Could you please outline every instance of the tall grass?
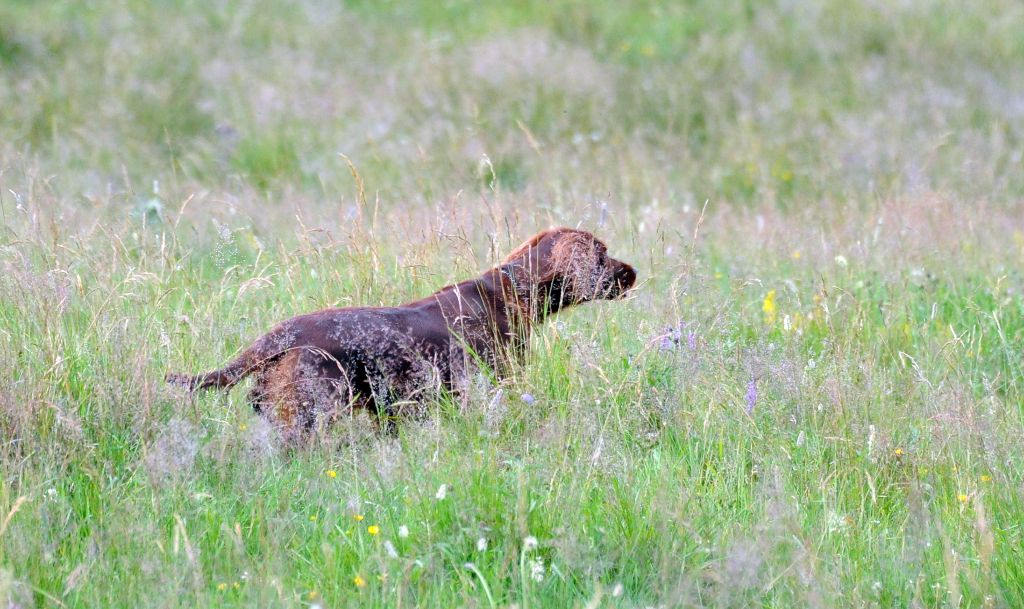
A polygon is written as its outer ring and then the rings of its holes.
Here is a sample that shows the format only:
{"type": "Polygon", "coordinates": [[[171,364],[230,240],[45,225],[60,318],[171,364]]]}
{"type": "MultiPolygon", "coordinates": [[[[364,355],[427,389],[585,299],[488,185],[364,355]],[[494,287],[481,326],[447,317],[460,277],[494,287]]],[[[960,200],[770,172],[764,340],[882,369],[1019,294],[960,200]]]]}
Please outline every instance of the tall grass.
{"type": "Polygon", "coordinates": [[[0,598],[10,606],[748,607],[1014,607],[1024,603],[1022,515],[1024,179],[1024,10],[1015,2],[617,3],[126,2],[116,3],[0,3],[0,366],[0,598]],[[633,297],[562,313],[534,336],[530,359],[497,384],[482,374],[388,438],[358,417],[325,432],[306,450],[283,452],[273,430],[244,404],[244,391],[191,399],[162,384],[165,371],[212,369],[282,318],[326,306],[398,304],[485,269],[534,231],[554,223],[590,228],[641,272],[633,297]]]}

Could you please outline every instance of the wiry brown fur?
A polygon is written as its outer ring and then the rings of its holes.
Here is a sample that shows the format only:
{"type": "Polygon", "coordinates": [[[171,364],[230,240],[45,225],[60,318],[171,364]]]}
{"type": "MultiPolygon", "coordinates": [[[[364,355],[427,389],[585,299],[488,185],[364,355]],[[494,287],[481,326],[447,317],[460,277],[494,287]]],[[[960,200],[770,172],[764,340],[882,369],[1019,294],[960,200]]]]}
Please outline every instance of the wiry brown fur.
{"type": "Polygon", "coordinates": [[[598,268],[597,255],[597,247],[593,239],[588,239],[589,235],[577,233],[566,234],[553,245],[551,255],[553,268],[579,285],[592,285],[599,278],[593,273],[593,269],[598,268]]]}
{"type": "Polygon", "coordinates": [[[293,430],[298,428],[300,410],[299,392],[295,391],[301,353],[299,349],[293,349],[284,355],[274,364],[268,366],[257,373],[254,385],[249,396],[251,404],[259,404],[261,413],[279,428],[285,430],[293,430]]]}
{"type": "Polygon", "coordinates": [[[291,440],[321,421],[328,421],[355,408],[366,408],[390,420],[402,404],[439,389],[455,389],[471,367],[484,362],[501,375],[509,359],[523,357],[531,327],[565,307],[596,299],[618,299],[635,284],[636,272],[630,265],[606,256],[607,247],[588,232],[564,228],[542,231],[515,249],[500,265],[477,278],[444,288],[429,297],[397,307],[328,309],[292,318],[275,327],[222,369],[199,375],[168,375],[167,381],[193,389],[230,388],[252,373],[256,378],[248,399],[255,409],[269,418],[291,440]]]}

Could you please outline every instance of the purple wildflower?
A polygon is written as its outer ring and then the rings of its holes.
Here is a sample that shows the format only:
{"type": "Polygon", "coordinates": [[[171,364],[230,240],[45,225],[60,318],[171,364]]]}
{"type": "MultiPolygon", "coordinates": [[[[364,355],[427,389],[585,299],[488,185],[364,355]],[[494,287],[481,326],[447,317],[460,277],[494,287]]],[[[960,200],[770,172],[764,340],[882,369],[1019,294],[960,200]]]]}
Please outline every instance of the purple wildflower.
{"type": "Polygon", "coordinates": [[[697,344],[697,340],[696,333],[692,331],[688,333],[688,346],[691,351],[696,350],[697,344]]]}
{"type": "Polygon", "coordinates": [[[757,400],[757,392],[756,379],[752,378],[747,385],[746,400],[747,407],[745,411],[749,414],[752,414],[757,400]]]}
{"type": "Polygon", "coordinates": [[[535,398],[529,393],[524,393],[521,395],[521,399],[526,405],[531,405],[535,402],[535,398]]]}
{"type": "MultiPolygon", "coordinates": [[[[658,337],[658,341],[659,349],[663,351],[674,351],[679,346],[682,336],[681,328],[666,328],[661,336],[658,337]]],[[[681,326],[685,327],[686,323],[681,326]]]]}

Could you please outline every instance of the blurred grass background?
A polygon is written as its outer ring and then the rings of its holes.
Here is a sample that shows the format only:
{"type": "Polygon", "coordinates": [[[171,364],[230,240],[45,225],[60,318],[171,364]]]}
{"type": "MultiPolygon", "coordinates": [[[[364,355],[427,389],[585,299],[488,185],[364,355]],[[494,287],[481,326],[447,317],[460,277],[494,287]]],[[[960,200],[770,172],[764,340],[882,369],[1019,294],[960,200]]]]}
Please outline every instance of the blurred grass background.
{"type": "Polygon", "coordinates": [[[102,187],[114,180],[144,191],[151,180],[171,173],[173,183],[227,186],[237,181],[260,192],[290,187],[319,195],[348,187],[348,172],[336,154],[345,151],[377,189],[397,194],[408,182],[429,182],[438,194],[477,184],[480,155],[487,153],[507,190],[588,187],[618,195],[636,178],[681,196],[745,205],[771,203],[784,208],[803,198],[867,198],[924,187],[1004,202],[1020,192],[1020,126],[1024,105],[1019,67],[1024,57],[1019,2],[892,2],[888,3],[542,3],[254,3],[66,3],[6,2],[0,9],[0,65],[4,65],[0,124],[11,152],[29,150],[64,166],[63,179],[102,187]],[[585,165],[589,180],[574,179],[585,165]]]}
{"type": "Polygon", "coordinates": [[[16,606],[846,607],[1014,607],[1024,603],[1022,434],[1024,290],[1024,5],[1017,1],[755,2],[58,2],[0,1],[0,321],[0,432],[0,600],[16,606]],[[499,387],[478,379],[461,397],[436,403],[429,418],[405,423],[398,438],[374,437],[358,420],[327,432],[308,451],[285,453],[239,395],[190,400],[162,386],[165,371],[211,369],[283,317],[325,306],[395,304],[478,272],[537,230],[555,223],[589,228],[639,269],[642,283],[630,301],[593,305],[562,315],[535,337],[532,359],[499,387]]]}

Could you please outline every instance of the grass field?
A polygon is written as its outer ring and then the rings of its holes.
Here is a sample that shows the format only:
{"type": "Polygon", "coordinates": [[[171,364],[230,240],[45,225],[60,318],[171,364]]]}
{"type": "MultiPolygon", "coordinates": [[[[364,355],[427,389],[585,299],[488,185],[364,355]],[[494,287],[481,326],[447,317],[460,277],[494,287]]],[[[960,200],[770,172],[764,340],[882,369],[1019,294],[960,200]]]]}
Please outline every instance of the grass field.
{"type": "Polygon", "coordinates": [[[687,2],[261,2],[256,0],[73,2],[0,1],[0,370],[0,607],[20,607],[1019,607],[1024,605],[1024,7],[1015,0],[687,2]],[[163,385],[164,373],[215,368],[278,320],[325,306],[398,304],[482,271],[531,234],[554,224],[592,229],[641,274],[629,300],[589,305],[558,316],[534,336],[530,360],[498,385],[481,374],[463,394],[431,405],[426,418],[403,422],[396,437],[377,435],[361,417],[331,429],[306,449],[289,452],[244,402],[244,391],[191,399],[163,385]]]}

